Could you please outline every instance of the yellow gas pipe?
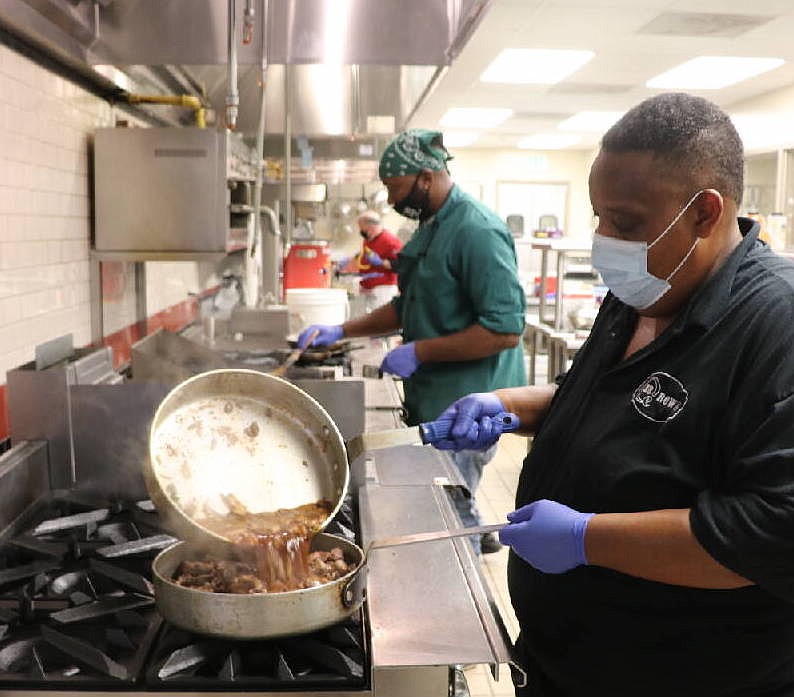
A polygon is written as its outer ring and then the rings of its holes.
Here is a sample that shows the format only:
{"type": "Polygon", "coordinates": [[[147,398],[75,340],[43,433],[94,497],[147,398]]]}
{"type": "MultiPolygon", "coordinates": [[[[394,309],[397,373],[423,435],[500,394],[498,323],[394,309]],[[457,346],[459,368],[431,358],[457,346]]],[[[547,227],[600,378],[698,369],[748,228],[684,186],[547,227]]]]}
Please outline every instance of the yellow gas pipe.
{"type": "Polygon", "coordinates": [[[198,97],[191,95],[147,95],[127,94],[127,101],[132,104],[143,103],[164,104],[189,108],[194,110],[196,126],[200,128],[206,128],[205,113],[205,109],[198,97]]]}

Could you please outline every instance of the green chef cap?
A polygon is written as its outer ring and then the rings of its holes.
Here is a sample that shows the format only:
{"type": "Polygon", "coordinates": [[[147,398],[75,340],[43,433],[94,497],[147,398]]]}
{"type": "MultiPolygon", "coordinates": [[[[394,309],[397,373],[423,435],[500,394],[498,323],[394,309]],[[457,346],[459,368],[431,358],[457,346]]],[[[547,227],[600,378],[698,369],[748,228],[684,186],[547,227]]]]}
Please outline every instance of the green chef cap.
{"type": "Polygon", "coordinates": [[[379,168],[379,175],[380,179],[416,174],[425,169],[433,171],[440,171],[446,168],[446,162],[452,158],[443,145],[443,137],[441,132],[422,129],[411,129],[397,135],[387,146],[381,158],[379,168]]]}

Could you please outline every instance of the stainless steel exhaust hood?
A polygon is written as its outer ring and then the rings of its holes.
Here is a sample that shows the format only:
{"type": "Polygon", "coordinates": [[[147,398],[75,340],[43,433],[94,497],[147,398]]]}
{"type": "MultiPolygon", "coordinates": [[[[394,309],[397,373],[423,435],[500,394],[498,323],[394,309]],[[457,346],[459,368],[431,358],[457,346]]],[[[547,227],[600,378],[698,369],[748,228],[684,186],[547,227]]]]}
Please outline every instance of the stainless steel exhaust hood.
{"type": "MultiPolygon", "coordinates": [[[[389,65],[449,65],[489,4],[483,0],[283,0],[269,3],[267,58],[270,64],[306,64],[323,63],[389,65]]],[[[163,65],[171,64],[214,65],[226,63],[227,3],[219,0],[105,0],[99,14],[99,32],[88,59],[92,63],[163,65]]],[[[258,64],[260,40],[258,32],[262,22],[256,21],[251,43],[238,47],[239,63],[258,64]]],[[[244,0],[237,0],[238,18],[243,15],[244,0]]],[[[32,5],[40,5],[42,0],[26,0],[32,5]]]]}
{"type": "MultiPolygon", "coordinates": [[[[381,120],[373,123],[373,117],[385,117],[387,134],[403,124],[435,70],[434,66],[384,65],[290,65],[291,92],[290,115],[293,133],[309,136],[337,136],[384,133],[381,120]]],[[[285,110],[285,65],[271,65],[267,69],[266,110],[265,131],[270,134],[283,133],[285,110]]],[[[238,119],[238,130],[248,134],[256,130],[257,110],[245,106],[258,104],[260,69],[253,66],[241,66],[239,73],[240,113],[238,119]]],[[[184,66],[185,72],[205,87],[207,98],[217,113],[222,114],[226,92],[226,75],[224,66],[184,66]]]]}
{"type": "MultiPolygon", "coordinates": [[[[282,0],[266,2],[254,0],[255,12],[270,8],[264,30],[267,61],[267,133],[282,133],[284,122],[284,66],[289,64],[293,98],[289,107],[293,133],[316,137],[379,133],[400,129],[428,90],[434,75],[454,60],[486,12],[492,0],[282,0]]],[[[0,0],[0,25],[108,86],[108,80],[89,68],[93,65],[107,77],[107,66],[116,66],[132,77],[130,84],[119,84],[120,92],[139,90],[145,79],[148,91],[173,92],[192,87],[194,93],[202,92],[220,116],[223,112],[226,91],[227,35],[227,1],[217,0],[0,0]]],[[[245,136],[254,134],[258,111],[262,17],[257,15],[251,42],[238,46],[240,105],[238,128],[245,136]]],[[[242,17],[246,0],[237,0],[237,18],[242,17]]]]}

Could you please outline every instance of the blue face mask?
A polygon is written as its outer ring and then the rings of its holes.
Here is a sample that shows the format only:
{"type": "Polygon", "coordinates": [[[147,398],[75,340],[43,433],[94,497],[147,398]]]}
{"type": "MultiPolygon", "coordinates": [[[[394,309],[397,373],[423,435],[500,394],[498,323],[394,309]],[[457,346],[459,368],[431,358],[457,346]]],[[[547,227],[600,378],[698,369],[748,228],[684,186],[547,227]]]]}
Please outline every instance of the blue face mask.
{"type": "Polygon", "coordinates": [[[640,310],[648,308],[662,298],[671,288],[669,281],[680,269],[688,259],[699,242],[698,237],[676,268],[664,279],[656,277],[647,270],[648,251],[667,234],[701,193],[706,190],[701,190],[694,194],[664,231],[650,243],[617,239],[594,233],[591,257],[592,266],[599,272],[605,284],[616,297],[626,304],[640,310]]]}

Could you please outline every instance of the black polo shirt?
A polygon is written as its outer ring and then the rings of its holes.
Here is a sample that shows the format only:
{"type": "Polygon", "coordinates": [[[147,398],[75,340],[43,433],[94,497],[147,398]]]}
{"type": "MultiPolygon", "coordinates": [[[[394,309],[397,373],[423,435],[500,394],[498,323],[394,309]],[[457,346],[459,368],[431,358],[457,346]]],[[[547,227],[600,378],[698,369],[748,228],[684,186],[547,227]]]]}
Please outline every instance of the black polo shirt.
{"type": "Polygon", "coordinates": [[[673,324],[647,347],[621,360],[636,323],[636,312],[609,294],[587,340],[559,388],[522,470],[515,506],[545,497],[585,512],[621,512],[689,508],[692,528],[699,542],[718,561],[758,585],[738,590],[704,590],[652,582],[594,566],[581,567],[560,575],[542,574],[511,553],[507,581],[522,631],[517,647],[530,676],[533,697],[567,695],[652,697],[794,695],[794,266],[758,240],[758,225],[739,218],[744,239],[715,274],[699,290],[673,324]]]}

